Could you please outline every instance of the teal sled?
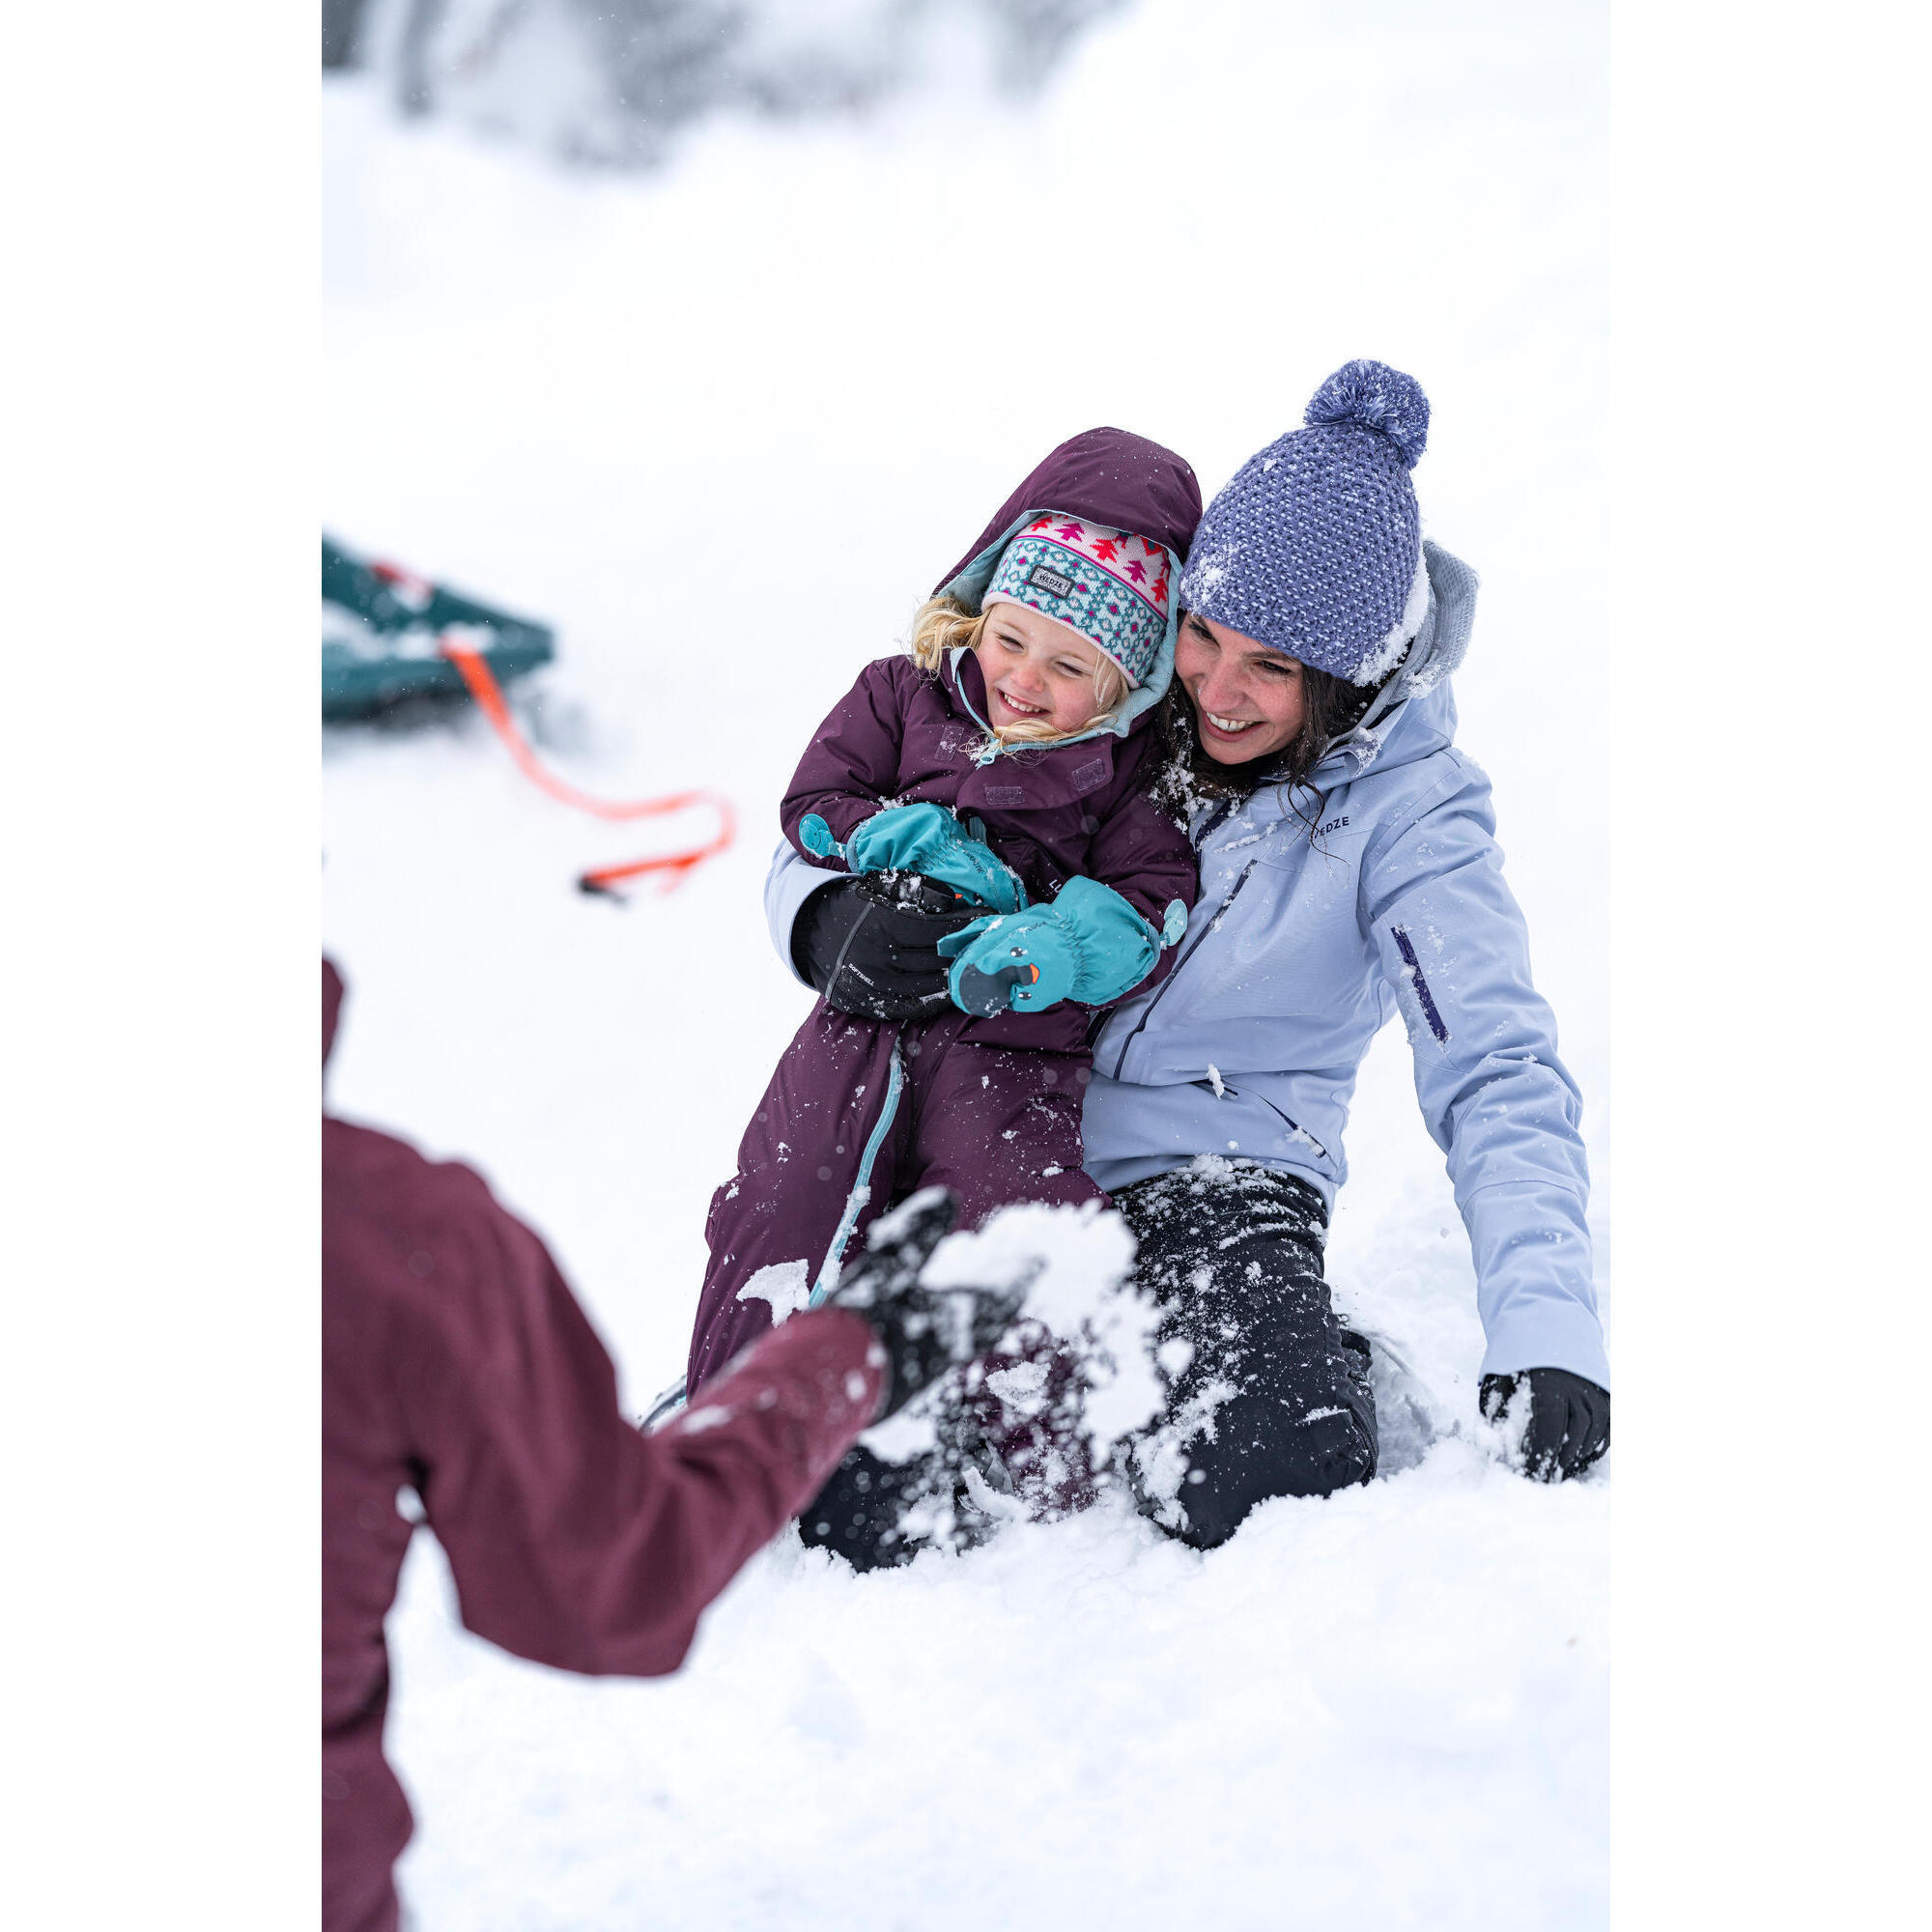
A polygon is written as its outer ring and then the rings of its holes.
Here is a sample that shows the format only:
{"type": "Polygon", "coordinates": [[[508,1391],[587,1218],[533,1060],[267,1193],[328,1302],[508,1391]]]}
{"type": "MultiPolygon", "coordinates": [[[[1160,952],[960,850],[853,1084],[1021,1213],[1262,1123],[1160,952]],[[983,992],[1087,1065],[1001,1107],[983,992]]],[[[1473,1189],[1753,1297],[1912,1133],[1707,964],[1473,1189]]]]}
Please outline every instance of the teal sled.
{"type": "Polygon", "coordinates": [[[554,633],[547,627],[519,618],[383,562],[359,556],[324,536],[322,543],[322,716],[328,724],[370,718],[406,698],[462,694],[465,689],[461,674],[439,648],[447,636],[479,653],[500,686],[553,660],[554,633]]]}

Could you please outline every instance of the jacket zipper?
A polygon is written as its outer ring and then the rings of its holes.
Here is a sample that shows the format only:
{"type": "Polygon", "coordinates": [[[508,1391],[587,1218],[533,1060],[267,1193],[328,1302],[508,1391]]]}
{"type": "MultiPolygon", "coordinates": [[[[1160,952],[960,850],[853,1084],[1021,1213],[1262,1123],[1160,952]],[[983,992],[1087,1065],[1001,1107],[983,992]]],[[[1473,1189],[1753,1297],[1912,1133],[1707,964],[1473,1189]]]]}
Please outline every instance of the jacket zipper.
{"type": "Polygon", "coordinates": [[[1282,1119],[1293,1134],[1308,1142],[1323,1159],[1331,1158],[1325,1147],[1293,1119],[1263,1094],[1256,1094],[1252,1095],[1282,1119]]]}
{"type": "MultiPolygon", "coordinates": [[[[1305,1141],[1325,1159],[1329,1158],[1328,1150],[1296,1121],[1264,1094],[1247,1090],[1249,1095],[1277,1115],[1291,1130],[1292,1136],[1305,1141]]],[[[1195,1080],[1190,1085],[1214,1093],[1217,1097],[1241,1097],[1243,1091],[1223,1078],[1217,1087],[1208,1080],[1195,1080]]]]}
{"type": "MultiPolygon", "coordinates": [[[[1119,1079],[1126,1055],[1159,1004],[1193,955],[1214,930],[1247,882],[1259,862],[1259,851],[1246,865],[1210,920],[1198,928],[1200,936],[1193,947],[1177,959],[1175,965],[1120,1048],[1110,1077],[1119,1079]]],[[[1232,805],[1224,801],[1203,829],[1201,837],[1203,843],[1230,813],[1232,805]]],[[[1271,826],[1263,836],[1264,843],[1273,831],[1271,826]]]]}

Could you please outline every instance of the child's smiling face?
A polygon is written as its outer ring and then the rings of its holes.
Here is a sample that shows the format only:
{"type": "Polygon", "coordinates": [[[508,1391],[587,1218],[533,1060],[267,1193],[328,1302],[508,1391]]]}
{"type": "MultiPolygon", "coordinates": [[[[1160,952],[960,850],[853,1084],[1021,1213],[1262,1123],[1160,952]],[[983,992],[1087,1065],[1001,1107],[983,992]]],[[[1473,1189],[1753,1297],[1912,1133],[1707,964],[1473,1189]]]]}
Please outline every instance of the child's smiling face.
{"type": "Polygon", "coordinates": [[[1060,735],[1080,732],[1099,712],[1096,679],[1104,661],[1096,647],[1057,620],[1023,605],[1001,601],[989,607],[980,642],[973,647],[987,688],[990,724],[997,730],[1018,724],[1041,724],[1060,735]]]}

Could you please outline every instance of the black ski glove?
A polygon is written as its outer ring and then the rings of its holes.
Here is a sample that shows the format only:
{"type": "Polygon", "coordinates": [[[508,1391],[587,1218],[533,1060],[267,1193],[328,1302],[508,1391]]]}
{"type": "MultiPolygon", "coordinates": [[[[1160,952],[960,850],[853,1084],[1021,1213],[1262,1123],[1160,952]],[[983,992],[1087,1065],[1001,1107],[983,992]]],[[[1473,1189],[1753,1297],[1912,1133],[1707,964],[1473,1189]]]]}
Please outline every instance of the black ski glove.
{"type": "Polygon", "coordinates": [[[897,1411],[935,1379],[991,1350],[1014,1320],[1024,1299],[1024,1286],[1002,1291],[973,1287],[927,1289],[918,1279],[934,1248],[954,1224],[958,1203],[952,1191],[937,1187],[922,1190],[872,1226],[866,1250],[845,1268],[826,1303],[859,1314],[875,1327],[889,1361],[878,1421],[897,1411]]]}
{"type": "Polygon", "coordinates": [[[939,938],[971,923],[982,911],[948,888],[911,873],[873,873],[839,878],[810,894],[793,926],[792,956],[798,971],[836,1009],[862,1017],[890,1021],[928,1016],[949,1010],[948,979],[950,964],[935,951],[939,938]]]}
{"type": "Polygon", "coordinates": [[[1480,1382],[1479,1401],[1484,1419],[1496,1424],[1512,1413],[1518,1401],[1527,1398],[1530,1413],[1521,1445],[1523,1473],[1537,1481],[1553,1482],[1577,1476],[1598,1460],[1608,1446],[1610,1426],[1610,1392],[1579,1376],[1556,1368],[1532,1368],[1517,1374],[1485,1376],[1480,1382]]]}

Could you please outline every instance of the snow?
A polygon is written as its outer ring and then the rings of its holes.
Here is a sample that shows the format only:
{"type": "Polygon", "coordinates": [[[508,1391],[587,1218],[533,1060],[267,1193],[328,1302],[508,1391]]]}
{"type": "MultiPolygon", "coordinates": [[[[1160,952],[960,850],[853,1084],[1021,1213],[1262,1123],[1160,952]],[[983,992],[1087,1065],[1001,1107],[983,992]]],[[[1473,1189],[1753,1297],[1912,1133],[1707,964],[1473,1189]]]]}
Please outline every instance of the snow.
{"type": "Polygon", "coordinates": [[[779,1325],[792,1314],[809,1305],[811,1291],[809,1262],[799,1259],[767,1265],[756,1270],[736,1293],[737,1300],[763,1299],[769,1303],[773,1325],[779,1325]]]}
{"type": "Polygon", "coordinates": [[[733,1419],[735,1411],[720,1406],[706,1406],[683,1411],[678,1418],[678,1427],[681,1433],[686,1435],[701,1433],[724,1424],[733,1419]]]}
{"type": "MultiPolygon", "coordinates": [[[[1025,1204],[998,1211],[980,1230],[950,1235],[935,1251],[921,1279],[933,1288],[968,1285],[1027,1288],[1019,1318],[1039,1322],[1073,1347],[1080,1362],[1082,1425],[1093,1439],[1096,1461],[1103,1461],[1119,1437],[1150,1421],[1159,1406],[1160,1386],[1152,1366],[1157,1305],[1130,1283],[1133,1244],[1121,1217],[1090,1204],[1079,1208],[1025,1204]]],[[[988,1378],[996,1392],[1018,1408],[1043,1385],[1044,1369],[1024,1365],[988,1378]]]]}
{"type": "MultiPolygon", "coordinates": [[[[1083,41],[1043,100],[1024,110],[938,102],[848,127],[706,127],[659,176],[578,176],[446,125],[397,125],[366,83],[330,84],[324,103],[329,455],[324,523],[343,540],[556,625],[559,660],[519,703],[541,753],[576,785],[615,798],[712,785],[737,801],[741,840],[671,893],[615,905],[570,890],[582,867],[635,856],[646,834],[566,811],[522,780],[481,722],[328,735],[324,777],[324,933],[351,981],[332,1103],[475,1165],[547,1237],[612,1350],[633,1414],[682,1369],[711,1193],[808,997],[769,952],[760,902],[779,793],[809,730],[1053,440],[1111,421],[1180,447],[1210,490],[1288,426],[1325,373],[1360,354],[1413,371],[1431,392],[1432,447],[1415,473],[1427,528],[1483,575],[1474,645],[1456,681],[1463,745],[1495,779],[1503,846],[1586,1107],[1606,1260],[1605,720],[1585,694],[1604,655],[1601,481],[1603,14],[1524,4],[1378,8],[1148,0],[1083,41]],[[1046,193],[1129,214],[1137,248],[1078,285],[1030,281],[1026,230],[1046,193]]],[[[1377,1336],[1384,1478],[1328,1502],[1274,1501],[1205,1559],[1113,1505],[1051,1527],[1013,1522],[980,1550],[860,1579],[781,1538],[719,1601],[682,1675],[651,1684],[575,1680],[511,1660],[462,1634],[434,1540],[416,1538],[395,1615],[391,1747],[419,1817],[401,1883],[434,1932],[663,1927],[1322,1926],[1588,1928],[1606,1922],[1608,1479],[1540,1489],[1510,1474],[1473,1406],[1481,1343],[1466,1242],[1393,1027],[1363,1066],[1328,1264],[1345,1316],[1377,1336]]]]}
{"type": "Polygon", "coordinates": [[[1380,683],[1400,663],[1421,628],[1427,611],[1430,588],[1426,558],[1419,555],[1414,576],[1404,609],[1387,634],[1350,675],[1350,681],[1360,687],[1380,683]]]}
{"type": "Polygon", "coordinates": [[[981,1550],[856,1581],[828,1555],[781,1543],[715,1608],[686,1672],[660,1683],[587,1682],[515,1662],[449,1634],[449,1589],[432,1543],[422,1538],[393,1629],[400,1689],[390,1736],[423,1818],[404,1876],[426,1927],[864,1927],[969,1932],[1022,1923],[1073,1927],[1592,1926],[1605,1923],[1603,1690],[1606,1660],[1601,1497],[1535,1490],[1460,1442],[1416,1468],[1321,1505],[1274,1504],[1206,1560],[1114,1509],[1048,1528],[1014,1523],[981,1550]]]}

